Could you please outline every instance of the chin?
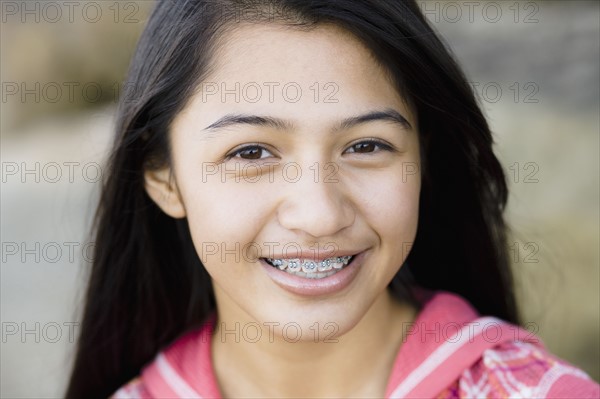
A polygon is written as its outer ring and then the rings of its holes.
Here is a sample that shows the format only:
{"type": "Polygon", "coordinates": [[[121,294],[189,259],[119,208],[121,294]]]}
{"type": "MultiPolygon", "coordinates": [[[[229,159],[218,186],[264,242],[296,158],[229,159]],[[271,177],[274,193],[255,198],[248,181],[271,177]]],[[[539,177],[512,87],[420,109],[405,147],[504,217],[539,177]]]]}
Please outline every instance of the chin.
{"type": "Polygon", "coordinates": [[[368,309],[361,313],[361,306],[347,303],[327,304],[321,301],[315,301],[314,303],[297,305],[293,311],[285,311],[281,309],[263,309],[255,314],[254,318],[258,324],[264,327],[266,331],[271,331],[274,336],[287,342],[331,342],[349,332],[358,324],[368,309]]]}

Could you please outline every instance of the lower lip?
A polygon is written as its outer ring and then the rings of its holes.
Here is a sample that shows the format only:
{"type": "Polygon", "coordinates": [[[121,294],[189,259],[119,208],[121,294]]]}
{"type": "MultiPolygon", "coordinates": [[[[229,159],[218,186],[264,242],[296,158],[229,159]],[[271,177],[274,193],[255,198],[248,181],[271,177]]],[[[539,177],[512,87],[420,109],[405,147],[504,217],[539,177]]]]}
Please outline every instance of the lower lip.
{"type": "Polygon", "coordinates": [[[354,279],[365,258],[365,250],[359,254],[356,255],[350,264],[331,276],[319,279],[315,279],[305,278],[288,273],[270,265],[262,258],[260,262],[268,276],[278,285],[285,290],[298,295],[307,296],[316,296],[332,294],[340,291],[347,287],[354,279]]]}

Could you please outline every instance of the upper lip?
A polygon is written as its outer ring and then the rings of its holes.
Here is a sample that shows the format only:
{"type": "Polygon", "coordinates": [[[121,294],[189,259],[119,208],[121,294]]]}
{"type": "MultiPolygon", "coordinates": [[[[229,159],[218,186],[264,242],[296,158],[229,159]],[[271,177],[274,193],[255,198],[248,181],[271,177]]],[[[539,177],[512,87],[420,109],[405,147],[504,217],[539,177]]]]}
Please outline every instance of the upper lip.
{"type": "Polygon", "coordinates": [[[340,250],[336,251],[326,250],[321,251],[315,250],[304,250],[300,251],[289,251],[284,254],[276,254],[270,255],[264,258],[275,259],[304,259],[313,261],[318,262],[327,259],[346,256],[350,256],[359,254],[363,250],[340,250]]]}

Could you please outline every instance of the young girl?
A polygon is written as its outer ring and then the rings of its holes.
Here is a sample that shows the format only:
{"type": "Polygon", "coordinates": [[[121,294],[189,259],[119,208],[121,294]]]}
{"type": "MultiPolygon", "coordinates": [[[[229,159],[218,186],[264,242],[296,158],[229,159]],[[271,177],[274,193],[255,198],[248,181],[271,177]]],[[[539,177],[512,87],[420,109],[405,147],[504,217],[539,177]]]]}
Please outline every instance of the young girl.
{"type": "Polygon", "coordinates": [[[580,370],[548,353],[537,338],[520,327],[508,259],[503,211],[508,197],[504,173],[492,150],[492,135],[462,72],[412,1],[205,0],[158,3],[137,48],[119,112],[117,135],[97,216],[96,250],[77,355],[66,398],[350,397],[495,397],[599,397],[599,386],[580,370]]]}

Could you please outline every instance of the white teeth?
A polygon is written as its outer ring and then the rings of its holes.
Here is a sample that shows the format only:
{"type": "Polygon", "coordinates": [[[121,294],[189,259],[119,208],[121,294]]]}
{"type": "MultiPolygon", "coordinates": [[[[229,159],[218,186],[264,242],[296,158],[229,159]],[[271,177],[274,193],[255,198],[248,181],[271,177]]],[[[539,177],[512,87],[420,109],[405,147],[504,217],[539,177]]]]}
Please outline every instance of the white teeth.
{"type": "Polygon", "coordinates": [[[273,266],[292,274],[308,278],[322,278],[334,274],[350,262],[353,256],[343,256],[330,258],[320,261],[315,261],[307,259],[275,259],[267,258],[267,262],[273,266]]]}
{"type": "Polygon", "coordinates": [[[302,271],[306,273],[312,273],[317,271],[317,262],[311,261],[304,261],[306,262],[302,262],[302,271]]]}
{"type": "Polygon", "coordinates": [[[289,260],[287,263],[288,270],[291,271],[298,271],[301,269],[301,265],[299,260],[297,259],[292,259],[294,260],[289,260]]]}
{"type": "Polygon", "coordinates": [[[322,272],[331,270],[333,266],[332,267],[333,263],[330,259],[326,259],[318,263],[318,271],[322,272]]]}
{"type": "Polygon", "coordinates": [[[283,270],[287,267],[287,263],[286,263],[282,260],[278,259],[274,260],[269,259],[270,262],[275,266],[282,270],[283,270]]]}

